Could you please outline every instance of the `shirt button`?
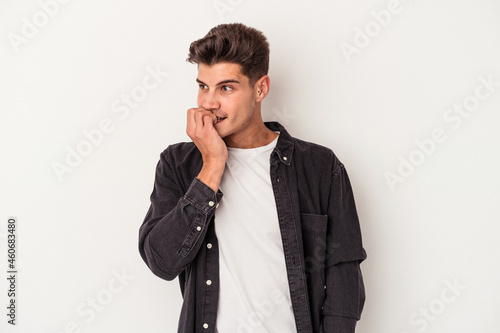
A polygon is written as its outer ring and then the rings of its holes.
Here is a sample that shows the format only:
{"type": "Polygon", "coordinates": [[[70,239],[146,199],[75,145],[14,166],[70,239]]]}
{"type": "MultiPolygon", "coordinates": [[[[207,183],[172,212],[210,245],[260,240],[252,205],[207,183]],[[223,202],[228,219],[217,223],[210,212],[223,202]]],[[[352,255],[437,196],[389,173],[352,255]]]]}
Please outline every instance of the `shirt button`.
{"type": "Polygon", "coordinates": [[[208,249],[211,249],[212,248],[212,244],[210,243],[208,243],[207,246],[208,249]]]}
{"type": "Polygon", "coordinates": [[[204,323],[203,326],[204,329],[207,329],[208,328],[208,324],[206,323],[204,323]]]}
{"type": "Polygon", "coordinates": [[[327,289],[327,287],[328,286],[324,285],[324,289],[327,289]]]}
{"type": "Polygon", "coordinates": [[[199,225],[196,229],[197,231],[201,231],[201,227],[199,225]]]}
{"type": "Polygon", "coordinates": [[[286,161],[287,161],[287,157],[283,157],[283,160],[286,161]]]}
{"type": "Polygon", "coordinates": [[[211,280],[207,280],[206,283],[207,285],[211,285],[212,283],[212,281],[211,280]]]}
{"type": "Polygon", "coordinates": [[[214,206],[215,203],[213,201],[209,201],[208,205],[209,203],[209,206],[213,207],[211,206],[214,206]]]}

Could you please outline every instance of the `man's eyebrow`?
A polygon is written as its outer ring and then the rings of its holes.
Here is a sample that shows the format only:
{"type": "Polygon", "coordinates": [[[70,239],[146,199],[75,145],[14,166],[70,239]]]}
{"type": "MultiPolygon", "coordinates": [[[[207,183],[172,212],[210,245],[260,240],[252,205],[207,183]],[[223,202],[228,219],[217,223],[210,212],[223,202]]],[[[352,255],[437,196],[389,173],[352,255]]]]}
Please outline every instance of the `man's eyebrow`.
{"type": "MultiPolygon", "coordinates": [[[[215,85],[218,86],[223,84],[232,83],[239,83],[237,84],[241,83],[237,80],[233,79],[228,79],[226,80],[221,81],[215,85]]],[[[202,84],[206,85],[205,83],[197,78],[196,81],[197,82],[200,84],[202,84]]]]}

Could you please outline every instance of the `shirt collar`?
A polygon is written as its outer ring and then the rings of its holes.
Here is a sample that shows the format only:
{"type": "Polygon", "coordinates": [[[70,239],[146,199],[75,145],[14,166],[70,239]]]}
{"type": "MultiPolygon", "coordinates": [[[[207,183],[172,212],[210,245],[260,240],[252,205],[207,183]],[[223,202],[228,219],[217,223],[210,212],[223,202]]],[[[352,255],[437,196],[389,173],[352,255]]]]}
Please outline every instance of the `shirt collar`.
{"type": "Polygon", "coordinates": [[[271,130],[280,132],[277,143],[275,148],[271,154],[271,163],[281,162],[288,166],[290,165],[293,156],[294,144],[292,136],[286,131],[285,127],[278,122],[274,121],[269,122],[264,122],[265,126],[271,130]]]}

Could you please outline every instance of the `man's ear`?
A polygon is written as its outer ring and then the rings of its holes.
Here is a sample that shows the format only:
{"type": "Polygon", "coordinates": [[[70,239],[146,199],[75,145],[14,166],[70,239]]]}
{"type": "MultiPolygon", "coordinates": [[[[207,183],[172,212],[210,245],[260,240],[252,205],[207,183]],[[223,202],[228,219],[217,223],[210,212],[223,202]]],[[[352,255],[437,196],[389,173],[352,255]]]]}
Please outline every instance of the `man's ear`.
{"type": "Polygon", "coordinates": [[[254,86],[254,90],[256,102],[260,102],[266,97],[269,92],[270,84],[270,79],[268,75],[264,75],[256,82],[254,86]]]}

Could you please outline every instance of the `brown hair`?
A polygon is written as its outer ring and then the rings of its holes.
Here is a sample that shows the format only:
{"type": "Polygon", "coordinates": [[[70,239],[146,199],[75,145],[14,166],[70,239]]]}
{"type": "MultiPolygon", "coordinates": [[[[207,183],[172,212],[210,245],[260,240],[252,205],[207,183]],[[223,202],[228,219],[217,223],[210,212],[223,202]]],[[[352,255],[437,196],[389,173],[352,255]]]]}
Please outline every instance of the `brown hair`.
{"type": "Polygon", "coordinates": [[[263,76],[268,74],[269,64],[269,45],[265,36],[261,31],[244,25],[240,23],[233,23],[231,24],[222,24],[213,28],[202,38],[190,44],[188,60],[191,63],[199,64],[201,63],[210,66],[223,62],[234,63],[240,65],[242,73],[249,78],[250,84],[252,85],[263,76]]]}

